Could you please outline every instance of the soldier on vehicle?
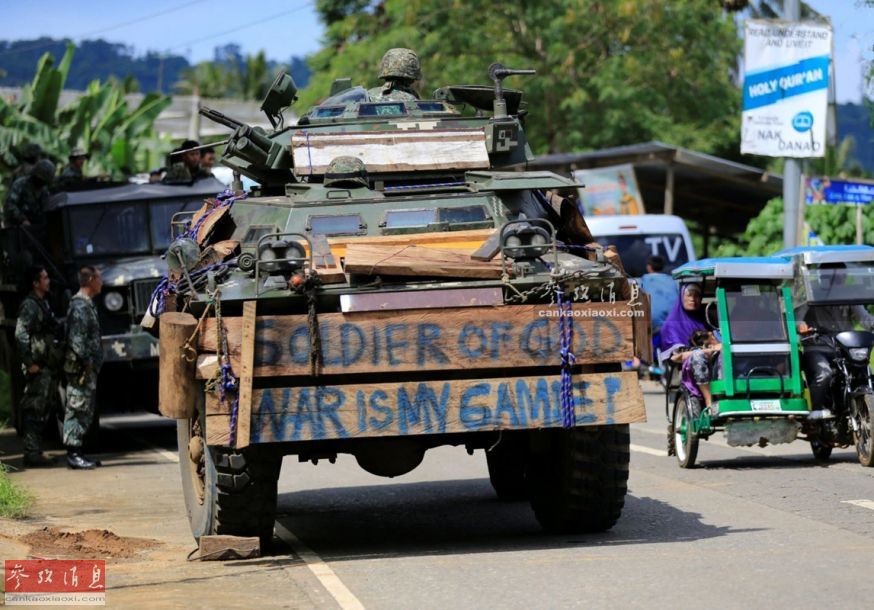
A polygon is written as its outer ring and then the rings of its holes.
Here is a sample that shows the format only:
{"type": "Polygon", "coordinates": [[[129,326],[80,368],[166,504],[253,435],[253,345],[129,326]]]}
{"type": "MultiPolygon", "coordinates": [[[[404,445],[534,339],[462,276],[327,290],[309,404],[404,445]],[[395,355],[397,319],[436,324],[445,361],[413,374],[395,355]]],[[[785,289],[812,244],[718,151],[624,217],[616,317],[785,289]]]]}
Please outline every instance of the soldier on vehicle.
{"type": "Polygon", "coordinates": [[[37,162],[45,157],[44,152],[38,144],[32,143],[28,143],[22,147],[18,156],[20,160],[20,164],[15,169],[13,179],[29,175],[33,167],[37,162]]]}
{"type": "Polygon", "coordinates": [[[201,150],[192,150],[197,148],[201,145],[195,140],[185,140],[178,150],[185,152],[173,156],[174,161],[167,171],[162,180],[165,183],[190,183],[198,179],[209,176],[201,168],[201,150]]]}
{"type": "Polygon", "coordinates": [[[382,86],[368,90],[368,95],[372,101],[414,101],[419,99],[419,95],[414,88],[415,83],[422,78],[420,63],[418,57],[414,51],[404,48],[392,48],[385,53],[380,63],[379,78],[385,82],[382,86]]]}
{"type": "Polygon", "coordinates": [[[83,266],[78,272],[79,291],[71,300],[67,314],[67,341],[64,366],[67,382],[67,398],[63,430],[63,442],[67,450],[67,465],[73,469],[92,469],[101,464],[99,460],[90,459],[82,454],[83,440],[95,417],[97,377],[103,361],[103,354],[97,310],[93,300],[102,291],[102,279],[100,273],[93,266],[83,266]]]}
{"type": "Polygon", "coordinates": [[[65,166],[58,179],[58,187],[62,190],[83,182],[84,178],[83,174],[83,170],[85,163],[90,156],[84,149],[78,147],[73,149],[68,157],[69,163],[65,166]]]}
{"type": "Polygon", "coordinates": [[[215,164],[215,149],[211,146],[201,149],[201,156],[200,167],[203,174],[208,175],[212,175],[212,169],[215,164]]]}
{"type": "Polygon", "coordinates": [[[350,188],[365,187],[369,185],[367,172],[365,164],[360,158],[351,156],[340,156],[331,160],[325,173],[324,182],[325,186],[350,188]]]}
{"type": "Polygon", "coordinates": [[[27,226],[34,225],[40,227],[45,226],[45,213],[49,198],[49,187],[53,182],[55,174],[55,165],[47,159],[41,159],[35,163],[29,175],[17,178],[13,183],[7,195],[4,210],[4,219],[6,227],[27,226]]]}
{"type": "Polygon", "coordinates": [[[20,404],[22,417],[24,450],[24,465],[30,467],[42,467],[54,464],[54,460],[44,455],[42,451],[42,433],[47,416],[52,412],[50,406],[57,395],[59,366],[61,357],[57,334],[60,326],[51,309],[46,297],[50,288],[50,278],[44,266],[33,266],[29,272],[30,291],[20,305],[15,330],[15,338],[25,377],[25,388],[20,404]]]}

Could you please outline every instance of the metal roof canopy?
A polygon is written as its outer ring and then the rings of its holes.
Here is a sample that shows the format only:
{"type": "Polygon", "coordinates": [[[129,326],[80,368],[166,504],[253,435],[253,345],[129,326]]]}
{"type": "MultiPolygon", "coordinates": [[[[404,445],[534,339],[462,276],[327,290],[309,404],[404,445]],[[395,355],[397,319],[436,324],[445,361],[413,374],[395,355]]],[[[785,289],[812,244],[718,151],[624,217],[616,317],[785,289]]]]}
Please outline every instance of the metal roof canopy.
{"type": "Polygon", "coordinates": [[[580,153],[563,153],[540,156],[528,164],[528,169],[547,169],[569,175],[575,170],[596,168],[628,163],[633,165],[646,210],[650,213],[676,214],[718,235],[728,236],[743,232],[750,220],[760,212],[768,200],[782,195],[782,177],[755,167],[655,141],[580,153]]]}
{"type": "Polygon", "coordinates": [[[804,265],[824,264],[842,262],[869,262],[874,261],[874,247],[863,245],[834,245],[830,246],[807,246],[785,249],[778,252],[773,256],[794,257],[800,257],[804,265]]]}
{"type": "Polygon", "coordinates": [[[226,189],[225,185],[213,177],[207,177],[195,181],[191,184],[167,184],[159,183],[137,184],[132,183],[119,186],[57,193],[52,196],[49,205],[50,209],[98,203],[117,203],[147,200],[149,201],[173,198],[194,197],[214,197],[226,189]]]}
{"type": "Polygon", "coordinates": [[[793,278],[793,265],[790,259],[778,256],[769,257],[733,257],[701,259],[697,261],[687,263],[673,270],[672,274],[675,279],[683,279],[690,277],[712,276],[716,278],[735,279],[784,280],[793,278]]]}

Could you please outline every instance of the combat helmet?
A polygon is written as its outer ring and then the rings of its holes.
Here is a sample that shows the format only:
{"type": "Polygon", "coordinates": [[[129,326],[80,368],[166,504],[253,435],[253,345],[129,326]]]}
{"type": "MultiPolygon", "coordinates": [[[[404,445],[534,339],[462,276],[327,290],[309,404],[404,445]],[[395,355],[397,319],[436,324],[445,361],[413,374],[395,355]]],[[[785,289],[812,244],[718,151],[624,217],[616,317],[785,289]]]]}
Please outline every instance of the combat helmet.
{"type": "Polygon", "coordinates": [[[350,187],[361,186],[368,187],[368,182],[367,171],[364,163],[360,158],[351,156],[341,156],[332,159],[325,172],[324,183],[325,186],[343,186],[350,187]]]}
{"type": "Polygon", "coordinates": [[[418,80],[422,78],[421,69],[419,59],[415,52],[406,48],[394,48],[388,50],[384,55],[380,63],[379,78],[383,80],[402,79],[413,81],[418,80]]]}
{"type": "Polygon", "coordinates": [[[19,155],[22,160],[29,163],[35,163],[43,154],[43,148],[38,144],[30,142],[26,144],[22,147],[19,155]]]}
{"type": "Polygon", "coordinates": [[[41,159],[34,164],[30,175],[47,184],[53,182],[56,169],[54,164],[48,159],[41,159]]]}

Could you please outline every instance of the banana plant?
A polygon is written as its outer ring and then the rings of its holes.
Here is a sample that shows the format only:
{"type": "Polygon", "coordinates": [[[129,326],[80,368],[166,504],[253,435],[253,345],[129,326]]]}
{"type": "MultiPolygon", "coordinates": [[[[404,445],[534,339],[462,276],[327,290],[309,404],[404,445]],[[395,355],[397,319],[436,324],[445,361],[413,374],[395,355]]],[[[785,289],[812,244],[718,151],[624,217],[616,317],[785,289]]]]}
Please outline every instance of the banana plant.
{"type": "Polygon", "coordinates": [[[19,103],[10,103],[0,98],[0,177],[5,187],[10,183],[13,170],[18,162],[13,152],[29,141],[40,145],[49,157],[59,163],[65,162],[68,154],[76,146],[84,148],[92,155],[88,167],[89,174],[103,174],[118,180],[127,174],[149,169],[149,164],[158,161],[162,151],[170,148],[169,142],[158,137],[153,127],[158,116],[172,102],[168,96],[148,93],[132,111],[125,98],[125,85],[115,78],[110,82],[92,81],[82,95],[61,109],[57,106],[73,59],[75,47],[70,43],[56,68],[53,55],[47,53],[38,61],[33,81],[24,87],[19,103]]]}

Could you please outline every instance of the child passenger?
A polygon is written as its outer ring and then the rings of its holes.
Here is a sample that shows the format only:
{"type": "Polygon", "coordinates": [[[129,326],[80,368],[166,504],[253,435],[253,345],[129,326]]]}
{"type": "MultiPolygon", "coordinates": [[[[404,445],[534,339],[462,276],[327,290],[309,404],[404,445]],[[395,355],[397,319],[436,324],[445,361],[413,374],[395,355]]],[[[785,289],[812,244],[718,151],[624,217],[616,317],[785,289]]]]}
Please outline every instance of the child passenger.
{"type": "Polygon", "coordinates": [[[710,383],[712,379],[714,362],[722,347],[712,332],[707,330],[698,330],[693,333],[690,341],[695,349],[683,353],[681,357],[683,361],[682,379],[687,388],[691,390],[693,394],[702,398],[706,407],[711,408],[711,414],[715,415],[712,408],[712,394],[710,390],[710,383]]]}

